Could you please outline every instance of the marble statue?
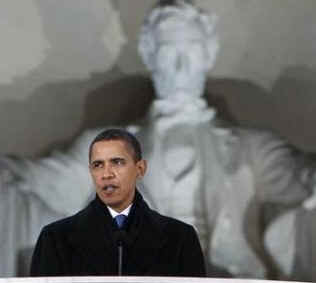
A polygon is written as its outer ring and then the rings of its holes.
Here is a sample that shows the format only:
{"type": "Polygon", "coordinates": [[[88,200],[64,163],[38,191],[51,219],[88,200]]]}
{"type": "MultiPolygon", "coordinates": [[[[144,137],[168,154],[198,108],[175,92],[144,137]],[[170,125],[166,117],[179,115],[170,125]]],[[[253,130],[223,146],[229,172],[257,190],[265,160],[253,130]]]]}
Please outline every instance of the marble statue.
{"type": "MultiPolygon", "coordinates": [[[[266,203],[287,208],[298,207],[307,200],[315,185],[314,177],[314,167],[308,164],[309,157],[297,151],[281,139],[270,133],[238,128],[222,128],[217,125],[216,110],[208,106],[203,96],[208,72],[214,65],[219,46],[215,28],[216,17],[211,17],[193,6],[190,1],[170,1],[161,1],[148,15],[142,27],[139,44],[140,54],[152,77],[157,97],[144,120],[127,128],[138,136],[143,145],[144,155],[149,165],[147,176],[139,187],[146,199],[160,212],[193,224],[197,229],[211,274],[215,268],[222,269],[237,277],[264,278],[268,276],[269,264],[262,239],[264,226],[260,220],[266,203]]],[[[48,157],[37,160],[21,160],[8,157],[0,157],[0,210],[2,218],[0,240],[0,276],[12,276],[18,274],[19,253],[32,247],[41,227],[53,219],[71,214],[85,205],[93,191],[88,174],[88,144],[100,129],[85,131],[67,153],[54,152],[48,157]]]]}
{"type": "Polygon", "coordinates": [[[315,222],[316,212],[316,192],[314,191],[313,195],[302,203],[302,205],[289,210],[275,218],[271,224],[267,228],[264,235],[264,242],[267,252],[271,255],[274,260],[274,262],[280,272],[279,278],[286,280],[288,279],[300,281],[310,281],[314,282],[316,279],[316,272],[314,267],[316,262],[316,245],[313,243],[316,235],[316,226],[315,222]]]}
{"type": "Polygon", "coordinates": [[[208,106],[202,97],[208,72],[213,66],[219,46],[215,30],[215,17],[210,17],[193,6],[191,1],[163,1],[147,16],[141,31],[139,46],[140,54],[146,66],[151,73],[157,96],[151,107],[147,119],[142,126],[135,130],[144,145],[146,157],[149,161],[149,169],[144,181],[143,193],[156,209],[164,213],[191,223],[196,227],[209,264],[226,270],[233,276],[240,277],[266,278],[269,274],[269,262],[262,239],[262,231],[273,213],[264,209],[269,204],[278,208],[297,207],[310,195],[315,186],[314,167],[309,165],[310,158],[296,150],[283,140],[268,132],[237,128],[219,128],[215,116],[216,110],[208,106]],[[263,224],[266,214],[270,215],[263,224]]]}

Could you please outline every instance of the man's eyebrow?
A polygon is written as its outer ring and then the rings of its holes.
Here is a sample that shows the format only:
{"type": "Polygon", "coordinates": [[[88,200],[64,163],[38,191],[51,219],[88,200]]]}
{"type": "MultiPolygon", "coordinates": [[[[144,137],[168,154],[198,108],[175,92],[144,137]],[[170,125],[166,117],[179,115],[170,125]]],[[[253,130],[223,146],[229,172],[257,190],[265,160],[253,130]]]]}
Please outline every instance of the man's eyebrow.
{"type": "Polygon", "coordinates": [[[110,158],[110,161],[124,161],[127,159],[124,157],[114,157],[110,158]]]}
{"type": "Polygon", "coordinates": [[[92,164],[97,163],[103,163],[104,161],[100,159],[96,159],[91,161],[92,164]]]}

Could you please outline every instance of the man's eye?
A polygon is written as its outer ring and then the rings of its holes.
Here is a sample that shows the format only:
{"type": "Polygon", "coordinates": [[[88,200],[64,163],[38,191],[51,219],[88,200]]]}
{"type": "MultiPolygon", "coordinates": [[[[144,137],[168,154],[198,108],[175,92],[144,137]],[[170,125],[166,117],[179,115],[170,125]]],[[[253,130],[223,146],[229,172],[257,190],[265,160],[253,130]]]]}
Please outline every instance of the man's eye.
{"type": "Polygon", "coordinates": [[[94,162],[92,165],[93,168],[98,169],[96,168],[101,168],[102,167],[102,163],[100,162],[94,162]]]}
{"type": "Polygon", "coordinates": [[[125,160],[124,159],[116,158],[112,160],[112,163],[116,165],[124,165],[125,164],[125,160]]]}

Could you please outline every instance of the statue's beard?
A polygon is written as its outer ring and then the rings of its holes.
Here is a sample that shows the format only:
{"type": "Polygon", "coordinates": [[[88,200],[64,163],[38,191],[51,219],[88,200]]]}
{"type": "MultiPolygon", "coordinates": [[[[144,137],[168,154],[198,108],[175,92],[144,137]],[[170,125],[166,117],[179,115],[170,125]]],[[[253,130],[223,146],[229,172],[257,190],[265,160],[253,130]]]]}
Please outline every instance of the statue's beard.
{"type": "Polygon", "coordinates": [[[195,76],[192,78],[189,77],[185,78],[179,76],[165,75],[160,73],[160,74],[153,75],[154,84],[156,93],[156,95],[159,99],[178,100],[176,101],[183,100],[190,100],[202,97],[204,92],[205,82],[205,78],[203,75],[199,76],[195,76]]]}

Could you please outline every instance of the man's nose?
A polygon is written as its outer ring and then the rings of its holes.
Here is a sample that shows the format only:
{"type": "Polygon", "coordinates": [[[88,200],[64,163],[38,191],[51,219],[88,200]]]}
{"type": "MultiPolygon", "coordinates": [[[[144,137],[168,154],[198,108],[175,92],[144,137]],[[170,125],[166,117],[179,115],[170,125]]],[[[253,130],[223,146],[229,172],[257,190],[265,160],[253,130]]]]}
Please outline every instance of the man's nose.
{"type": "Polygon", "coordinates": [[[113,169],[110,165],[105,165],[104,168],[102,176],[103,179],[109,179],[114,177],[115,175],[113,169]]]}

